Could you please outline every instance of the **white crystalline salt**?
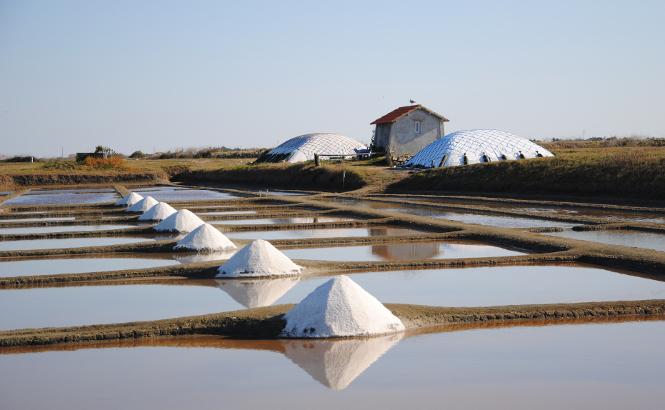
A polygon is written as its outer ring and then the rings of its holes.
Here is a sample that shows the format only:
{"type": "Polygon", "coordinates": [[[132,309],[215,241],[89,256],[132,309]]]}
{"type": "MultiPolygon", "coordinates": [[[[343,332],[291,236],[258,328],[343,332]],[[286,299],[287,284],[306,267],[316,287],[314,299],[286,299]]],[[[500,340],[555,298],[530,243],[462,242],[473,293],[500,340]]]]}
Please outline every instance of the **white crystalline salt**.
{"type": "Polygon", "coordinates": [[[217,278],[255,277],[270,276],[275,276],[296,275],[300,273],[302,268],[291,261],[289,258],[267,241],[258,239],[254,241],[240,250],[223,265],[218,270],[217,278]]]}
{"type": "Polygon", "coordinates": [[[282,332],[282,336],[300,338],[353,337],[386,334],[404,330],[404,324],[379,301],[346,276],[340,276],[326,282],[317,288],[287,313],[284,317],[286,324],[282,332]]]}
{"type": "Polygon", "coordinates": [[[142,199],[133,205],[126,209],[127,212],[138,212],[142,213],[146,211],[158,203],[152,196],[147,196],[142,199]]]}
{"type": "Polygon", "coordinates": [[[205,251],[210,252],[236,249],[236,246],[221,232],[216,228],[208,223],[204,223],[189,233],[182,239],[177,244],[173,249],[184,249],[195,250],[201,252],[205,251]]]}
{"type": "Polygon", "coordinates": [[[160,221],[166,218],[177,211],[173,207],[168,204],[164,202],[160,202],[143,213],[138,219],[142,221],[160,221]]]}
{"type": "Polygon", "coordinates": [[[143,196],[134,192],[132,192],[120,199],[115,203],[116,205],[127,206],[131,206],[143,199],[143,196]]]}
{"type": "Polygon", "coordinates": [[[154,226],[154,229],[159,232],[173,232],[186,233],[194,230],[205,222],[189,210],[185,209],[182,209],[172,214],[158,224],[154,226]]]}

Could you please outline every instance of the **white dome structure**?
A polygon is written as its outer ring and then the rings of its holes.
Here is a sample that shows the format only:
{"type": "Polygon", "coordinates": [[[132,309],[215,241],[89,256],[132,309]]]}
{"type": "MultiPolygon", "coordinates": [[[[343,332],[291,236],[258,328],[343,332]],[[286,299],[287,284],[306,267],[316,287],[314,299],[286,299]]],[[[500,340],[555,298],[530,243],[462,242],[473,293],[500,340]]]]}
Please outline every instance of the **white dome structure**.
{"type": "Polygon", "coordinates": [[[256,162],[280,162],[285,161],[291,163],[303,162],[314,159],[315,154],[323,155],[342,156],[354,156],[362,151],[367,150],[367,146],[351,138],[342,135],[330,133],[311,133],[292,138],[262,155],[256,162]]]}
{"type": "Polygon", "coordinates": [[[174,249],[183,249],[194,250],[198,252],[212,252],[236,249],[236,246],[221,232],[216,228],[208,223],[204,223],[189,233],[182,239],[178,241],[174,249]]]}
{"type": "Polygon", "coordinates": [[[186,209],[182,209],[172,214],[158,224],[154,226],[154,229],[159,232],[170,232],[187,233],[194,230],[205,222],[192,212],[186,209]]]}
{"type": "Polygon", "coordinates": [[[487,129],[457,131],[446,135],[430,144],[417,153],[403,165],[407,167],[426,168],[435,168],[507,160],[527,159],[539,157],[550,157],[554,156],[550,151],[528,140],[504,131],[487,129]]]}
{"type": "Polygon", "coordinates": [[[261,277],[297,275],[301,273],[302,267],[296,265],[293,261],[267,241],[259,239],[252,242],[243,248],[234,255],[224,264],[218,268],[217,278],[261,277]]]}
{"type": "Polygon", "coordinates": [[[142,199],[131,206],[125,211],[130,212],[134,212],[141,213],[145,212],[154,206],[158,204],[157,200],[150,196],[147,196],[142,199]]]}
{"type": "Polygon", "coordinates": [[[126,206],[131,206],[143,199],[143,196],[134,192],[132,192],[118,200],[115,204],[115,205],[126,206]]]}
{"type": "Polygon", "coordinates": [[[160,221],[165,219],[169,216],[178,211],[168,204],[164,202],[160,202],[146,211],[140,216],[139,216],[138,220],[143,221],[160,221]]]}

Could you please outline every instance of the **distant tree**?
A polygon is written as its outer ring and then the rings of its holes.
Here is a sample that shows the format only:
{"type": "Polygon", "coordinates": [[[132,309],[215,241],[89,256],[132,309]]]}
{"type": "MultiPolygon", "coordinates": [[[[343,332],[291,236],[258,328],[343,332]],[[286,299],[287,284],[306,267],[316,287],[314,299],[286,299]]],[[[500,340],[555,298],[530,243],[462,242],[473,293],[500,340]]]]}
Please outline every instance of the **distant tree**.
{"type": "Polygon", "coordinates": [[[145,157],[146,156],[142,151],[138,150],[132,153],[129,158],[136,159],[140,159],[145,157]]]}
{"type": "Polygon", "coordinates": [[[112,148],[100,145],[95,148],[94,154],[102,154],[106,157],[117,155],[117,154],[112,148]]]}

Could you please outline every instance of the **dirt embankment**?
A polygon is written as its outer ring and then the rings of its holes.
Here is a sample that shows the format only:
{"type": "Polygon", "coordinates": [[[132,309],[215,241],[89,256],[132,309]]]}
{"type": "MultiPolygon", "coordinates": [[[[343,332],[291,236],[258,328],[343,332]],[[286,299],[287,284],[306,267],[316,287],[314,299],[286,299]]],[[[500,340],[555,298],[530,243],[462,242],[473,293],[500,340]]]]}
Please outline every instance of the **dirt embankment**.
{"type": "Polygon", "coordinates": [[[603,197],[625,197],[647,199],[665,199],[665,158],[649,158],[644,154],[633,156],[627,151],[624,156],[586,157],[581,155],[539,159],[526,161],[512,161],[437,169],[415,173],[389,186],[389,192],[439,191],[480,192],[531,194],[575,195],[603,197]]]}
{"type": "Polygon", "coordinates": [[[289,165],[281,164],[269,164],[218,169],[212,170],[184,171],[172,177],[172,181],[192,183],[209,182],[209,183],[284,189],[313,189],[321,191],[333,191],[338,192],[358,189],[368,184],[359,173],[341,166],[330,165],[316,166],[310,163],[289,165]]]}
{"type": "Polygon", "coordinates": [[[19,186],[52,185],[93,184],[98,184],[109,183],[107,184],[134,182],[155,183],[160,183],[165,181],[165,174],[149,172],[125,172],[123,173],[95,174],[94,173],[86,174],[34,174],[6,175],[2,177],[11,179],[13,184],[19,186]]]}
{"type": "MultiPolygon", "coordinates": [[[[26,329],[0,332],[0,347],[44,345],[111,340],[149,338],[163,336],[204,335],[221,335],[265,339],[278,337],[284,326],[283,314],[293,305],[279,305],[271,307],[248,309],[240,311],[153,321],[60,328],[26,329]]],[[[665,318],[665,301],[660,300],[630,302],[603,302],[568,304],[532,305],[458,308],[395,304],[386,304],[388,308],[403,321],[408,330],[438,326],[457,326],[461,324],[482,327],[492,324],[511,326],[531,323],[536,319],[545,324],[572,323],[588,323],[609,318],[665,318]]]]}

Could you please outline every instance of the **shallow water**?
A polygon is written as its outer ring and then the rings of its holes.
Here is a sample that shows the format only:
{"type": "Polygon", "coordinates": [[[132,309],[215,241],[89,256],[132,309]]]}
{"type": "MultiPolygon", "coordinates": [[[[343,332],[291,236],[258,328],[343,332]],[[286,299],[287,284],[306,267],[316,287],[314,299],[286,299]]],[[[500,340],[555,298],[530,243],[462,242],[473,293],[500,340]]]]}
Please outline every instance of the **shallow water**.
{"type": "Polygon", "coordinates": [[[132,237],[95,237],[91,238],[77,238],[55,239],[24,240],[14,241],[0,241],[0,251],[17,250],[44,249],[65,248],[112,245],[142,242],[153,240],[148,238],[132,237]]]}
{"type": "Polygon", "coordinates": [[[568,231],[545,233],[548,235],[583,240],[595,242],[633,247],[648,249],[652,249],[660,251],[665,251],[665,235],[654,233],[626,231],[609,230],[611,231],[568,231]]]}
{"type": "MultiPolygon", "coordinates": [[[[200,286],[138,285],[98,286],[0,290],[0,312],[11,311],[12,315],[0,315],[0,329],[74,325],[156,319],[226,311],[277,304],[299,302],[313,290],[331,277],[240,280],[211,280],[199,282],[200,286]]],[[[384,303],[404,303],[440,306],[485,306],[517,304],[567,303],[586,301],[635,300],[665,298],[665,283],[616,273],[601,269],[569,266],[519,266],[505,267],[362,273],[350,275],[353,280],[384,303]]]]}
{"type": "Polygon", "coordinates": [[[289,257],[295,259],[302,259],[336,261],[376,261],[434,259],[465,258],[488,257],[523,255],[524,253],[495,246],[478,243],[447,243],[428,242],[424,243],[408,243],[339,247],[290,249],[282,251],[289,257]]]}
{"type": "Polygon", "coordinates": [[[321,216],[315,217],[304,217],[282,218],[268,218],[250,219],[232,220],[214,221],[214,224],[222,224],[226,225],[230,224],[241,225],[266,224],[300,224],[323,223],[345,221],[354,220],[352,218],[321,216]]]}
{"type": "Polygon", "coordinates": [[[148,268],[173,265],[179,262],[175,260],[163,259],[133,258],[68,258],[66,259],[42,259],[0,262],[0,277],[8,277],[24,275],[44,275],[68,273],[76,273],[148,268]]]}
{"type": "Polygon", "coordinates": [[[229,211],[223,211],[201,212],[196,212],[196,214],[200,216],[213,215],[246,215],[255,214],[258,212],[256,211],[248,211],[233,210],[229,211]]]}
{"type": "Polygon", "coordinates": [[[80,204],[88,204],[113,202],[121,197],[114,192],[82,193],[75,193],[67,190],[61,193],[56,190],[47,193],[43,193],[31,195],[21,195],[10,199],[4,203],[4,205],[11,206],[38,205],[80,204]]]}
{"type": "Polygon", "coordinates": [[[0,224],[4,223],[15,222],[25,222],[46,221],[68,221],[75,220],[75,217],[45,217],[41,218],[35,217],[26,217],[23,218],[0,219],[0,224]]]}
{"type": "Polygon", "coordinates": [[[206,190],[182,188],[162,187],[152,189],[144,190],[143,189],[134,191],[143,196],[151,196],[158,201],[190,201],[216,199],[228,199],[237,198],[238,196],[230,193],[206,190]]]}
{"type": "Polygon", "coordinates": [[[359,340],[319,341],[243,341],[209,337],[204,339],[168,339],[163,346],[90,349],[22,354],[0,355],[0,395],[6,408],[82,408],[117,409],[119,396],[125,409],[170,409],[189,408],[193,402],[200,409],[239,408],[267,408],[312,409],[332,409],[379,408],[383,409],[426,408],[558,409],[577,408],[600,409],[659,409],[665,399],[663,364],[665,352],[660,343],[665,337],[665,325],[661,322],[629,322],[611,324],[505,328],[431,334],[403,338],[398,335],[359,340]]]}
{"type": "Polygon", "coordinates": [[[404,228],[382,227],[379,226],[370,228],[338,228],[316,229],[288,230],[262,231],[232,232],[224,232],[225,235],[233,239],[262,239],[266,240],[283,239],[317,238],[338,237],[356,237],[375,236],[398,235],[404,236],[424,234],[423,232],[404,228]]]}
{"type": "Polygon", "coordinates": [[[499,227],[516,228],[555,227],[569,228],[577,224],[566,222],[552,221],[543,219],[497,215],[467,213],[459,212],[452,212],[424,206],[380,202],[363,200],[347,199],[338,199],[335,201],[350,205],[361,206],[373,209],[377,209],[394,212],[400,212],[414,215],[445,219],[472,224],[476,224],[499,227]]]}
{"type": "Polygon", "coordinates": [[[0,235],[13,234],[23,234],[44,233],[67,232],[81,232],[105,230],[123,229],[136,227],[136,225],[123,225],[109,224],[107,225],[81,225],[59,226],[19,227],[21,228],[0,228],[0,235]]]}

